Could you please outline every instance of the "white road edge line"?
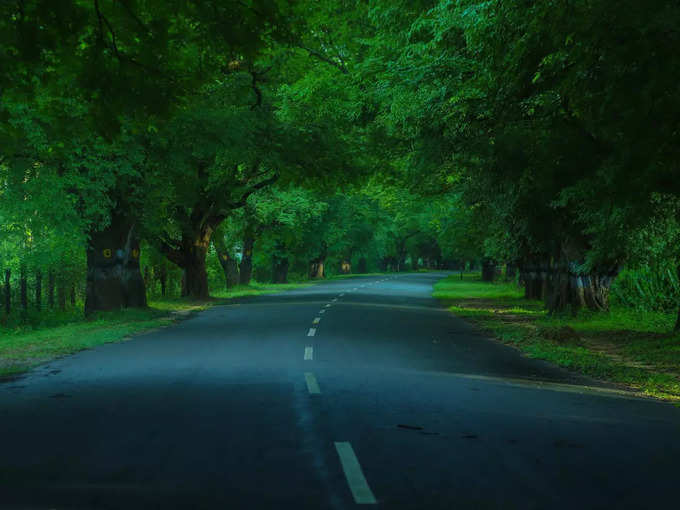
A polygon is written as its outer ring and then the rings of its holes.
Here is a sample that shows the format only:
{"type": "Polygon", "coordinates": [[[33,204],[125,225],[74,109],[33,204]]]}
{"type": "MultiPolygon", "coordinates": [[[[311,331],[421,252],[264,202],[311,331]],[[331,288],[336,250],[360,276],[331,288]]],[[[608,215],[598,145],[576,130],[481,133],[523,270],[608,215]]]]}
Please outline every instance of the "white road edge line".
{"type": "Polygon", "coordinates": [[[313,321],[313,324],[319,324],[319,323],[321,319],[320,317],[316,317],[313,321]]]}
{"type": "Polygon", "coordinates": [[[316,330],[316,328],[310,328],[307,336],[311,337],[315,336],[316,330]]]}
{"type": "Polygon", "coordinates": [[[335,447],[341,462],[342,468],[353,496],[356,504],[378,504],[366,480],[358,460],[350,443],[348,442],[335,442],[335,447]]]}
{"type": "Polygon", "coordinates": [[[312,360],[313,358],[313,347],[311,346],[306,346],[305,349],[304,356],[304,360],[312,360]]]}
{"type": "Polygon", "coordinates": [[[307,387],[309,394],[320,394],[321,392],[317,381],[313,373],[308,372],[304,374],[307,387]]]}

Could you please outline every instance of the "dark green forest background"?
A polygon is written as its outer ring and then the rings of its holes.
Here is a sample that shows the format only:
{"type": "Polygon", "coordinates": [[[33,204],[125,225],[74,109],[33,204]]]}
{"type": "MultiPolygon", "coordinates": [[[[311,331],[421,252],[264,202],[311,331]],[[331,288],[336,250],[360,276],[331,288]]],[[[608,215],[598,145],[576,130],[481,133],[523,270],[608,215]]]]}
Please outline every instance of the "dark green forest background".
{"type": "Polygon", "coordinates": [[[523,285],[527,299],[541,299],[551,313],[606,312],[611,305],[677,314],[680,297],[680,89],[680,4],[674,1],[530,0],[299,0],[189,1],[167,0],[15,0],[0,3],[0,261],[2,292],[1,325],[39,324],[61,309],[87,314],[108,309],[145,306],[149,297],[164,295],[203,300],[216,291],[257,281],[280,283],[351,273],[429,269],[479,269],[486,280],[501,278],[523,285]]]}

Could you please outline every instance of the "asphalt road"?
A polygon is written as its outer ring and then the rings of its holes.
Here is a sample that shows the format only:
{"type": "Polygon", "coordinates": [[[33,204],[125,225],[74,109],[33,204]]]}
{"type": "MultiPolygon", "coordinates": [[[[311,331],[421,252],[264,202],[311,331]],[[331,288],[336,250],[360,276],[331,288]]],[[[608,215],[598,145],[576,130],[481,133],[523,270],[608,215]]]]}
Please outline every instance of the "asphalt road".
{"type": "Polygon", "coordinates": [[[125,343],[105,345],[53,362],[16,381],[0,384],[0,509],[349,509],[363,506],[390,509],[628,509],[677,508],[680,467],[680,408],[627,395],[526,357],[481,335],[467,324],[447,313],[430,296],[432,283],[444,275],[431,273],[365,277],[334,281],[283,294],[247,299],[233,305],[216,307],[172,327],[143,335],[125,343]]]}

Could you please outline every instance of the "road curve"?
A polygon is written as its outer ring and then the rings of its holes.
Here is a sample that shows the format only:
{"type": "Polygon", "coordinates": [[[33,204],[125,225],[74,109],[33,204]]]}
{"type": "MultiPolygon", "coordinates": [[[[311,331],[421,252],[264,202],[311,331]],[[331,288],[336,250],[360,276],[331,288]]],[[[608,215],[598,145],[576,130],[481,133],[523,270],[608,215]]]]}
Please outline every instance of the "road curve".
{"type": "Polygon", "coordinates": [[[211,309],[169,328],[141,335],[128,342],[105,345],[52,362],[15,381],[0,384],[0,509],[258,509],[349,509],[361,506],[390,509],[632,509],[676,507],[676,488],[680,450],[680,408],[632,396],[524,356],[483,336],[468,324],[452,316],[430,297],[432,284],[445,274],[425,273],[340,279],[283,294],[245,299],[211,309]]]}

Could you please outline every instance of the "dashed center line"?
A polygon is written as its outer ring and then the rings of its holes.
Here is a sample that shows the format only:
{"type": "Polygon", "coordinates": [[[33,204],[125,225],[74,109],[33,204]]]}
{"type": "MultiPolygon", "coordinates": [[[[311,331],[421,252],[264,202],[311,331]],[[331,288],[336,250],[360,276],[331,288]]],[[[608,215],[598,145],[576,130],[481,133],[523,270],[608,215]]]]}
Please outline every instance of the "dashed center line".
{"type": "Polygon", "coordinates": [[[307,336],[311,337],[315,336],[316,332],[316,328],[310,328],[307,336]]]}
{"type": "Polygon", "coordinates": [[[339,301],[338,300],[338,298],[334,298],[330,301],[335,302],[339,301]]]}
{"type": "Polygon", "coordinates": [[[331,306],[331,304],[327,304],[326,303],[325,308],[330,308],[331,306]]]}
{"type": "Polygon", "coordinates": [[[320,388],[316,379],[313,373],[308,372],[304,374],[307,387],[309,394],[321,394],[320,388]]]}
{"type": "Polygon", "coordinates": [[[305,349],[304,356],[304,360],[312,360],[313,358],[313,347],[311,346],[306,346],[305,349]]]}
{"type": "Polygon", "coordinates": [[[313,324],[319,324],[319,323],[321,319],[320,317],[316,317],[313,321],[313,324]]]}
{"type": "Polygon", "coordinates": [[[339,294],[339,297],[343,297],[345,294],[346,293],[343,293],[339,294]]]}
{"type": "Polygon", "coordinates": [[[323,309],[318,312],[321,314],[322,314],[326,312],[326,311],[327,310],[323,309]]]}
{"type": "Polygon", "coordinates": [[[366,480],[358,460],[350,443],[348,442],[335,442],[335,447],[341,462],[342,468],[354,500],[358,504],[378,504],[366,480]]]}

